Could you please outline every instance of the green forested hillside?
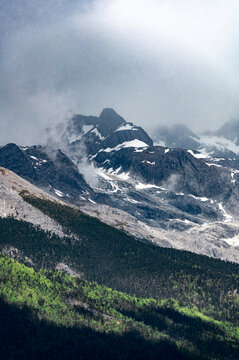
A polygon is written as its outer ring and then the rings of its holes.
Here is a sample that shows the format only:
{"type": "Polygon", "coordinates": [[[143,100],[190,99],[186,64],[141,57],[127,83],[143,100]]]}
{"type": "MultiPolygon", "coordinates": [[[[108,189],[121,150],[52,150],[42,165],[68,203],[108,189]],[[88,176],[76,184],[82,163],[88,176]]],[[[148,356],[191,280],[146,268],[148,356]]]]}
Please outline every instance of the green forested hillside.
{"type": "Polygon", "coordinates": [[[239,265],[221,261],[183,251],[158,247],[151,244],[138,241],[132,237],[91,217],[86,215],[75,209],[52,202],[38,199],[24,195],[24,199],[63,225],[69,232],[77,235],[80,239],[67,238],[61,239],[56,236],[51,236],[27,223],[10,218],[6,219],[0,219],[1,246],[9,244],[21,250],[17,257],[22,261],[25,255],[33,261],[36,268],[46,268],[53,269],[58,262],[63,262],[81,274],[81,278],[91,281],[96,281],[100,284],[141,297],[152,297],[160,300],[173,299],[178,301],[179,306],[185,306],[221,321],[229,321],[235,325],[239,325],[239,298],[237,292],[239,285],[239,265]]]}
{"type": "Polygon", "coordinates": [[[157,301],[151,298],[143,299],[76,278],[71,277],[61,272],[48,270],[36,271],[32,268],[27,267],[6,256],[0,255],[0,337],[1,341],[0,354],[1,359],[80,359],[205,359],[238,359],[239,351],[239,335],[238,328],[230,324],[216,321],[188,308],[181,308],[176,301],[157,301]]]}

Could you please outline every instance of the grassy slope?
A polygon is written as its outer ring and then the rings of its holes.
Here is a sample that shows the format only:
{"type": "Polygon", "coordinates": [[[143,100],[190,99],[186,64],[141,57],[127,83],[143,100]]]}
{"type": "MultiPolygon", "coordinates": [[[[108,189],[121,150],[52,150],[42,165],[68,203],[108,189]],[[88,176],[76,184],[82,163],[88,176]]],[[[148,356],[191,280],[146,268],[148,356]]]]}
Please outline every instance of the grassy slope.
{"type": "Polygon", "coordinates": [[[163,359],[237,359],[239,355],[238,346],[239,337],[238,328],[214,320],[187,308],[180,308],[176,302],[158,301],[151,298],[145,299],[139,298],[92,283],[71,277],[61,272],[42,270],[38,272],[31,268],[25,266],[6,256],[0,255],[0,296],[4,301],[0,301],[0,338],[7,341],[0,349],[1,359],[37,358],[42,359],[60,358],[78,359],[80,354],[82,359],[131,359],[154,359],[158,358],[163,359]]]}

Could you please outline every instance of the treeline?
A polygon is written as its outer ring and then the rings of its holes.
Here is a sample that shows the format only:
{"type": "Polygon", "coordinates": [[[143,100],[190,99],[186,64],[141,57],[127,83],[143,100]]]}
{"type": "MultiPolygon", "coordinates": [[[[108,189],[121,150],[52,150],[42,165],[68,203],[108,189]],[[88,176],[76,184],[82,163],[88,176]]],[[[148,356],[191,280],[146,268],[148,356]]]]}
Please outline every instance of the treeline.
{"type": "MultiPolygon", "coordinates": [[[[23,221],[17,221],[11,218],[5,219],[0,219],[1,245],[10,244],[21,250],[21,253],[32,259],[36,268],[55,268],[57,263],[63,262],[81,274],[81,278],[91,281],[96,281],[103,285],[141,297],[152,297],[160,300],[173,298],[177,300],[180,306],[186,306],[200,311],[204,314],[223,321],[230,321],[235,324],[239,324],[239,304],[237,292],[239,285],[239,265],[218,260],[182,251],[157,247],[151,244],[138,241],[132,237],[91,217],[86,215],[75,209],[52,202],[24,196],[24,199],[57,221],[71,233],[75,234],[81,239],[67,238],[61,238],[46,233],[23,221]]],[[[25,258],[20,253],[20,260],[25,258]]]]}

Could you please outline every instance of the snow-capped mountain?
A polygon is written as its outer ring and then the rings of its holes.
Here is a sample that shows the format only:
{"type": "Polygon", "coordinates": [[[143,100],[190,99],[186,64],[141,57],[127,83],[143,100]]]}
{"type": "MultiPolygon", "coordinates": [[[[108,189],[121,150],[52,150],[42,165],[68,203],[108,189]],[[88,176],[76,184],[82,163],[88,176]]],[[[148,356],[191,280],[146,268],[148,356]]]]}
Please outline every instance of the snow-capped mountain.
{"type": "MultiPolygon", "coordinates": [[[[94,127],[83,134],[77,141],[77,145],[72,152],[74,142],[70,143],[68,154],[76,163],[80,163],[81,145],[85,144],[88,159],[94,167],[98,182],[91,184],[98,195],[96,202],[126,211],[137,220],[145,224],[154,230],[152,236],[155,240],[155,230],[158,237],[175,247],[185,248],[189,233],[193,234],[196,244],[192,246],[192,240],[186,245],[193,251],[197,251],[216,256],[222,256],[229,244],[239,245],[239,241],[235,240],[235,220],[239,214],[237,205],[238,197],[238,170],[226,163],[230,159],[223,159],[225,164],[221,164],[222,159],[213,157],[208,154],[199,152],[202,147],[199,137],[184,127],[177,127],[177,133],[182,135],[177,137],[180,147],[188,135],[188,145],[197,144],[199,150],[184,149],[159,146],[154,146],[152,141],[144,130],[126,121],[111,109],[104,109],[99,118],[93,117],[94,127]],[[106,113],[107,122],[111,116],[111,127],[107,131],[97,133],[98,138],[93,138],[98,147],[93,150],[89,143],[90,131],[96,131],[97,124],[104,119],[106,113]],[[175,231],[177,233],[179,244],[175,244],[175,231]],[[203,236],[210,240],[203,245],[204,241],[203,236]],[[163,236],[161,231],[165,231],[163,236]],[[183,239],[181,243],[179,238],[183,239]]],[[[92,121],[92,117],[74,116],[75,128],[81,129],[92,121]],[[83,119],[85,123],[81,126],[76,123],[82,124],[83,119]]]]}
{"type": "Polygon", "coordinates": [[[184,125],[178,124],[167,127],[160,127],[154,130],[154,134],[153,139],[155,144],[159,144],[165,146],[187,149],[196,150],[208,155],[208,157],[215,158],[226,158],[230,160],[235,160],[239,158],[239,120],[234,119],[229,121],[216,131],[206,131],[200,134],[196,134],[184,125]]]}
{"type": "MultiPolygon", "coordinates": [[[[182,192],[199,197],[215,197],[223,201],[225,196],[229,193],[237,181],[237,172],[233,173],[229,168],[221,166],[217,161],[215,161],[209,156],[194,150],[185,150],[181,148],[177,148],[158,146],[154,146],[152,140],[143,129],[127,122],[112,109],[104,109],[99,118],[90,116],[75,115],[69,123],[66,131],[62,136],[67,142],[68,146],[66,152],[76,164],[81,164],[82,149],[85,149],[88,160],[98,168],[107,173],[122,179],[134,179],[146,184],[152,184],[155,186],[165,186],[175,192],[182,192]],[[106,125],[110,123],[109,127],[106,125]]],[[[177,128],[177,131],[181,130],[185,139],[186,133],[183,128],[177,128]]],[[[188,130],[188,137],[193,138],[193,133],[188,130]]],[[[178,138],[182,146],[182,140],[178,138]]]]}
{"type": "Polygon", "coordinates": [[[104,109],[99,117],[93,116],[75,115],[66,125],[65,130],[60,135],[63,152],[46,146],[21,147],[14,144],[8,144],[0,149],[0,165],[13,171],[27,180],[66,202],[79,206],[91,215],[100,217],[104,221],[121,228],[137,237],[148,239],[162,246],[170,246],[239,262],[237,250],[239,246],[238,206],[239,194],[239,172],[236,167],[238,158],[216,158],[206,151],[201,142],[201,138],[183,128],[177,127],[178,136],[174,139],[167,134],[170,144],[181,145],[184,149],[175,147],[154,145],[152,140],[142,128],[126,121],[112,109],[104,109]],[[188,138],[188,145],[197,144],[197,149],[184,146],[188,138]]]}
{"type": "Polygon", "coordinates": [[[109,151],[109,149],[135,146],[142,147],[153,146],[153,141],[141,127],[135,126],[131,123],[126,121],[112,109],[104,109],[101,113],[99,117],[90,116],[76,115],[69,121],[67,128],[63,136],[63,140],[67,142],[70,150],[77,153],[80,146],[84,145],[88,155],[92,156],[102,150],[109,151]]]}

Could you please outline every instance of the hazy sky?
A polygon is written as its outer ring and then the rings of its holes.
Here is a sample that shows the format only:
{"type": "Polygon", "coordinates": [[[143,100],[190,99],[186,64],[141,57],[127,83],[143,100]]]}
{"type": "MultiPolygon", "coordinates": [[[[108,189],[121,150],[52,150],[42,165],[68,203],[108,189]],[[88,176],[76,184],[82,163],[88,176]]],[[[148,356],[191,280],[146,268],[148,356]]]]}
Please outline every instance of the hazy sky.
{"type": "Polygon", "coordinates": [[[22,144],[39,143],[45,128],[67,119],[74,113],[98,115],[103,107],[112,107],[127,120],[143,126],[148,130],[158,124],[184,123],[196,130],[216,128],[231,118],[239,115],[239,0],[100,0],[96,1],[62,0],[0,0],[0,145],[12,141],[22,144]]]}

